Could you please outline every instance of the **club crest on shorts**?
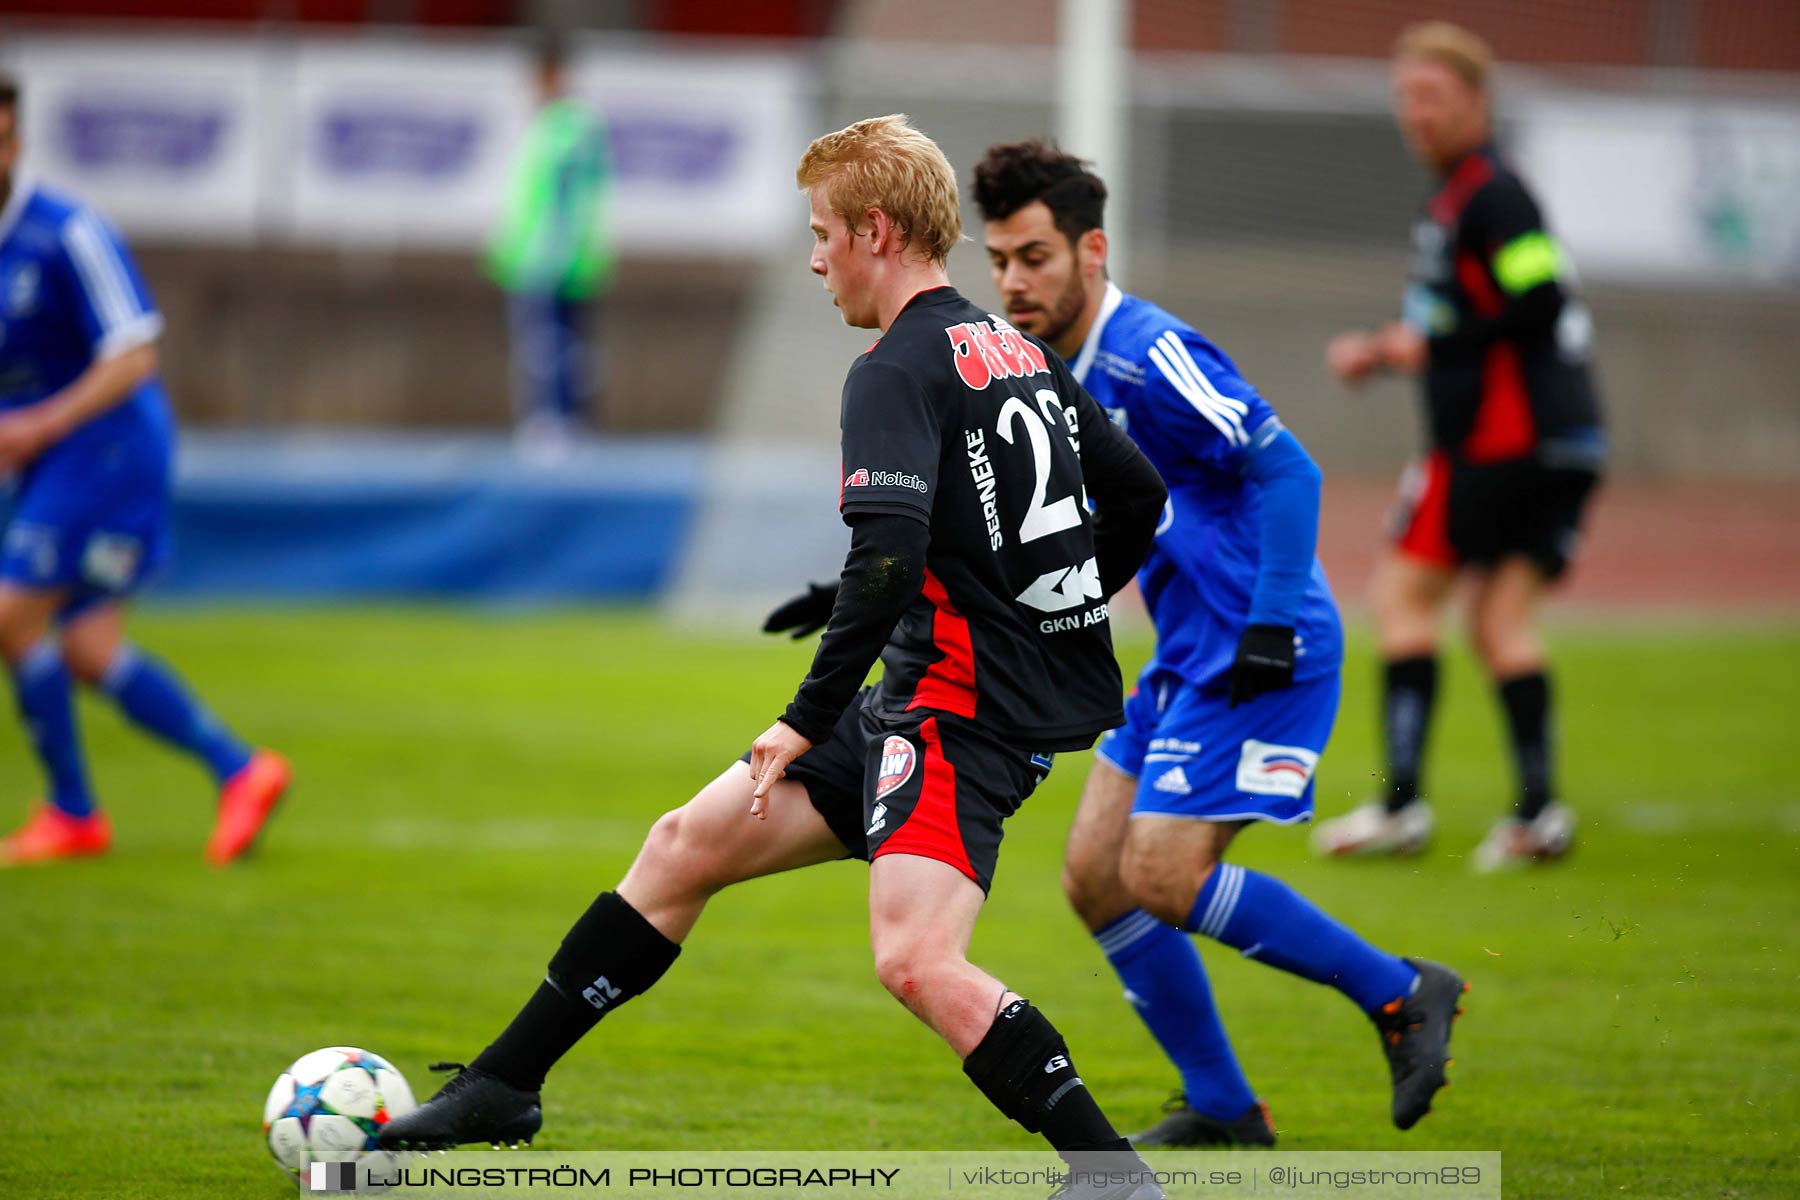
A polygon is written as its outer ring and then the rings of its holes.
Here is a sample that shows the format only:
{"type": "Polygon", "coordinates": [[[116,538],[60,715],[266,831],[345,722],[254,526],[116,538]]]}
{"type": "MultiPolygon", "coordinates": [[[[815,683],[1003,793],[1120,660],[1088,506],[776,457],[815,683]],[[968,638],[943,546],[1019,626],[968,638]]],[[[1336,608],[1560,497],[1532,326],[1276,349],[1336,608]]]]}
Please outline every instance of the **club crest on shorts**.
{"type": "Polygon", "coordinates": [[[905,738],[898,736],[889,736],[883,744],[879,769],[876,782],[875,795],[877,799],[887,795],[904,784],[914,771],[917,761],[917,753],[913,745],[905,738]]]}
{"type": "Polygon", "coordinates": [[[1237,789],[1245,793],[1300,798],[1310,782],[1319,757],[1317,753],[1303,747],[1281,745],[1246,739],[1242,747],[1236,782],[1237,789]]]}
{"type": "Polygon", "coordinates": [[[120,534],[97,532],[90,537],[84,551],[81,564],[83,575],[88,582],[107,590],[121,590],[133,580],[142,559],[142,544],[138,539],[120,534]]]}

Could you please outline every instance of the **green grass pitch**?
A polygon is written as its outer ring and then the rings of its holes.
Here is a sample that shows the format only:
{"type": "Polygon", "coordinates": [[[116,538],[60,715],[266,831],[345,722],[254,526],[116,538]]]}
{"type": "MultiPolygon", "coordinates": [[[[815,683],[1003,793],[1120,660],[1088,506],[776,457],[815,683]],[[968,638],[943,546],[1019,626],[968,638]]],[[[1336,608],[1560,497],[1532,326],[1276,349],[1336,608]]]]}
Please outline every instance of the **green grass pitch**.
{"type": "MultiPolygon", "coordinates": [[[[494,616],[411,610],[295,612],[161,610],[140,620],[139,637],[181,666],[237,728],[293,757],[298,786],[258,859],[218,874],[201,863],[212,803],[198,769],[127,730],[106,707],[84,702],[83,721],[118,840],[109,861],[0,873],[0,1195],[55,1197],[276,1197],[292,1194],[261,1146],[260,1104],[274,1075],[304,1050],[357,1043],[394,1059],[426,1095],[429,1061],[473,1056],[536,983],[555,940],[597,891],[616,883],[653,816],[688,797],[769,723],[806,667],[810,644],[675,637],[638,614],[494,616]]],[[[1284,1149],[1501,1149],[1509,1197],[1779,1197],[1800,1194],[1800,789],[1791,760],[1800,694],[1800,630],[1687,625],[1558,629],[1566,795],[1584,820],[1579,854],[1563,867],[1495,878],[1472,877],[1466,855],[1512,791],[1497,712],[1468,659],[1451,660],[1429,776],[1442,824],[1436,851],[1414,862],[1331,864],[1309,858],[1303,830],[1255,829],[1239,841],[1239,860],[1282,876],[1386,947],[1452,962],[1473,981],[1448,1090],[1427,1122],[1404,1136],[1388,1125],[1385,1067],[1368,1023],[1339,996],[1206,945],[1206,960],[1248,1074],[1275,1111],[1284,1149]]],[[[1038,1143],[988,1109],[942,1046],[878,988],[866,952],[865,867],[834,864],[728,891],[708,910],[677,967],[654,993],[604,1023],[551,1078],[544,1148],[1029,1149],[1038,1143]]],[[[1148,1122],[1174,1082],[1097,950],[1066,910],[1057,885],[1060,846],[1089,757],[1069,754],[1013,822],[973,956],[1044,1007],[1066,1034],[1089,1085],[1123,1127],[1148,1122]]],[[[1339,813],[1374,785],[1373,683],[1367,643],[1354,644],[1338,734],[1320,769],[1320,810],[1339,813]]],[[[0,724],[0,822],[21,818],[38,782],[20,733],[0,724]]]]}

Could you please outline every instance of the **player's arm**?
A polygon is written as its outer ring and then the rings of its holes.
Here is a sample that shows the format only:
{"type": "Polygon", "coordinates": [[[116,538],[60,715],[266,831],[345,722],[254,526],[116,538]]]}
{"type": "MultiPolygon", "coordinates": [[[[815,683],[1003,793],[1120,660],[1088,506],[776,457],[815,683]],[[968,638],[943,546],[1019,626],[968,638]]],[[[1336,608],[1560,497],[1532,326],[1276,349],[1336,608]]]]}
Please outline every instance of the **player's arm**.
{"type": "Polygon", "coordinates": [[[24,465],[80,427],[118,405],[158,369],[158,352],[154,343],[131,347],[94,363],[65,388],[38,403],[0,417],[0,469],[15,469],[24,465]]]}
{"type": "Polygon", "coordinates": [[[64,226],[59,253],[49,261],[55,290],[69,298],[73,319],[79,321],[92,353],[91,365],[62,389],[35,404],[0,418],[0,470],[20,467],[74,431],[122,403],[160,367],[156,343],[163,323],[121,240],[91,213],[79,210],[64,226]]]}
{"type": "Polygon", "coordinates": [[[1150,549],[1168,494],[1162,478],[1133,440],[1113,423],[1095,400],[1069,375],[1066,385],[1075,391],[1084,486],[1094,506],[1094,545],[1099,578],[1104,595],[1111,597],[1132,579],[1150,549]]]}
{"type": "Polygon", "coordinates": [[[1412,374],[1424,368],[1426,353],[1425,337],[1406,320],[1396,319],[1373,330],[1353,330],[1337,335],[1327,345],[1326,358],[1328,369],[1342,382],[1355,386],[1384,371],[1412,374]]]}
{"type": "Polygon", "coordinates": [[[830,616],[810,670],[780,720],[815,745],[828,739],[837,721],[862,686],[905,610],[922,589],[930,525],[913,516],[879,512],[853,512],[845,514],[853,535],[830,616]]]}
{"type": "Polygon", "coordinates": [[[763,818],[769,790],[791,761],[830,737],[835,725],[860,688],[909,604],[922,588],[930,526],[916,516],[876,511],[845,513],[852,530],[852,541],[829,621],[808,674],[780,719],[752,745],[750,766],[757,785],[751,814],[763,818]]]}
{"type": "Polygon", "coordinates": [[[791,761],[826,739],[866,679],[902,615],[923,587],[941,437],[934,406],[908,373],[891,363],[865,360],[854,367],[845,387],[842,423],[842,460],[848,473],[840,508],[853,536],[828,622],[810,670],[779,721],[753,745],[751,767],[758,786],[751,813],[762,816],[769,789],[791,761]]]}
{"type": "Polygon", "coordinates": [[[1179,441],[1194,462],[1224,477],[1249,479],[1261,489],[1258,572],[1252,591],[1252,604],[1240,637],[1230,680],[1233,705],[1291,684],[1295,660],[1295,625],[1309,579],[1316,545],[1321,476],[1315,464],[1258,393],[1222,353],[1197,336],[1173,330],[1162,334],[1146,353],[1149,363],[1142,400],[1149,418],[1179,441]]]}
{"type": "Polygon", "coordinates": [[[1453,329],[1428,331],[1432,347],[1456,350],[1479,349],[1502,339],[1520,339],[1544,336],[1552,332],[1567,300],[1567,263],[1563,252],[1545,228],[1537,204],[1517,179],[1506,175],[1482,187],[1470,201],[1462,220],[1462,244],[1478,256],[1490,291],[1491,312],[1462,312],[1453,329]]]}
{"type": "Polygon", "coordinates": [[[1232,706],[1292,684],[1296,660],[1295,628],[1310,579],[1316,549],[1323,474],[1301,444],[1272,414],[1254,436],[1244,462],[1244,476],[1259,486],[1260,499],[1258,568],[1249,612],[1230,676],[1232,706]]]}

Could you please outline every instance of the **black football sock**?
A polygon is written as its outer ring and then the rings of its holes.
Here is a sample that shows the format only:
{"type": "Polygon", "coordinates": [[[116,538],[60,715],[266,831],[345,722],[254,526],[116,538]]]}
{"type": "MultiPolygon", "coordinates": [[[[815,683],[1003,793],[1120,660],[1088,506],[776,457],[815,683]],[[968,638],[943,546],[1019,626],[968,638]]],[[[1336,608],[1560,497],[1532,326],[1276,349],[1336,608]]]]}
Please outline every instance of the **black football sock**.
{"type": "Polygon", "coordinates": [[[1065,1042],[1048,1020],[1025,1000],[1015,1000],[996,1016],[992,1027],[964,1062],[964,1072],[1002,1113],[1031,1132],[1040,1132],[1066,1160],[1070,1155],[1101,1151],[1130,1151],[1130,1147],[1101,1112],[1072,1065],[1065,1042]]]}
{"type": "Polygon", "coordinates": [[[1523,821],[1534,820],[1551,801],[1553,788],[1550,738],[1551,690],[1548,675],[1539,671],[1509,679],[1499,684],[1498,693],[1506,715],[1520,786],[1517,815],[1523,821]]]}
{"type": "Polygon", "coordinates": [[[1388,661],[1385,666],[1382,714],[1386,746],[1388,790],[1384,804],[1389,812],[1397,812],[1418,799],[1421,762],[1434,706],[1438,676],[1438,665],[1435,656],[1426,655],[1388,661]]]}
{"type": "Polygon", "coordinates": [[[666,971],[680,953],[680,945],[669,940],[615,891],[602,893],[568,932],[550,963],[546,978],[504,1032],[470,1064],[524,1090],[540,1091],[547,1071],[608,1013],[651,987],[666,971]]]}

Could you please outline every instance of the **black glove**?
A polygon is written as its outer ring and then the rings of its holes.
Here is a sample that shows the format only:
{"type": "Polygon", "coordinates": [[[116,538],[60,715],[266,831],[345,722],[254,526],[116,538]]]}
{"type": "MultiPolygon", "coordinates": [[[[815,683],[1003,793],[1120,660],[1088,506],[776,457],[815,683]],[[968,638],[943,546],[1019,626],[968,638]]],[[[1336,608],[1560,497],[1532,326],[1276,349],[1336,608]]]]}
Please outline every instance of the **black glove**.
{"type": "Polygon", "coordinates": [[[771,612],[765,621],[761,631],[771,634],[791,630],[793,640],[800,640],[821,629],[828,623],[838,595],[838,583],[828,585],[810,584],[806,593],[788,601],[771,612]]]}
{"type": "Polygon", "coordinates": [[[1295,630],[1289,627],[1253,623],[1246,628],[1239,641],[1230,675],[1230,708],[1248,702],[1263,694],[1289,687],[1293,684],[1295,665],[1295,630]]]}

